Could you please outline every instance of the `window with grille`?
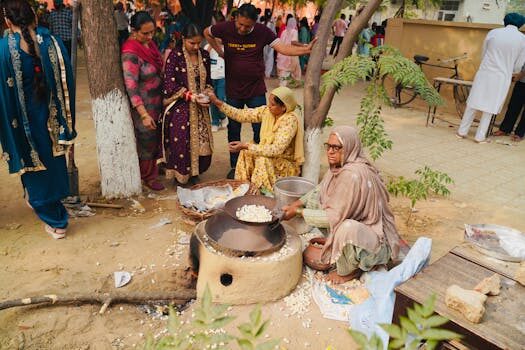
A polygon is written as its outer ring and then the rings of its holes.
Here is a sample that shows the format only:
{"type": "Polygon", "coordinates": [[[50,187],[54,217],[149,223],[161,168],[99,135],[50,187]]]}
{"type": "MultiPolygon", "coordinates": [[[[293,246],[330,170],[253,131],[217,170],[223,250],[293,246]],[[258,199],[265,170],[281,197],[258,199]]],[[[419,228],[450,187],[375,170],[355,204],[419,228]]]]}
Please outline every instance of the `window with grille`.
{"type": "Polygon", "coordinates": [[[460,0],[443,0],[441,6],[440,5],[440,10],[447,11],[458,11],[459,9],[460,4],[460,0]]]}

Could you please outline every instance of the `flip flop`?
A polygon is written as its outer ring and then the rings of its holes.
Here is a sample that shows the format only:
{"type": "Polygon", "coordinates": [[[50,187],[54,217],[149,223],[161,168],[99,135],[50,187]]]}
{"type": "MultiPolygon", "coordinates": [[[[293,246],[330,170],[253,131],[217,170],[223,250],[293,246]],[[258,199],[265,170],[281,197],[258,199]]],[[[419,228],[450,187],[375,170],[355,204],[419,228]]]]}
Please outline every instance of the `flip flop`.
{"type": "Polygon", "coordinates": [[[455,133],[456,138],[460,139],[464,139],[467,137],[462,135],[461,135],[457,133],[455,133]]]}
{"type": "Polygon", "coordinates": [[[50,226],[46,224],[45,227],[45,231],[54,239],[61,239],[66,237],[66,229],[57,228],[53,228],[50,226]]]}
{"type": "Polygon", "coordinates": [[[493,135],[494,136],[505,136],[509,135],[509,134],[503,131],[499,130],[498,130],[494,132],[493,135]]]}
{"type": "Polygon", "coordinates": [[[523,139],[523,137],[520,137],[516,135],[513,135],[510,137],[511,141],[516,142],[521,142],[523,139]]]}
{"type": "Polygon", "coordinates": [[[474,141],[479,144],[484,144],[491,143],[491,140],[487,139],[485,139],[480,141],[476,140],[474,141]]]}

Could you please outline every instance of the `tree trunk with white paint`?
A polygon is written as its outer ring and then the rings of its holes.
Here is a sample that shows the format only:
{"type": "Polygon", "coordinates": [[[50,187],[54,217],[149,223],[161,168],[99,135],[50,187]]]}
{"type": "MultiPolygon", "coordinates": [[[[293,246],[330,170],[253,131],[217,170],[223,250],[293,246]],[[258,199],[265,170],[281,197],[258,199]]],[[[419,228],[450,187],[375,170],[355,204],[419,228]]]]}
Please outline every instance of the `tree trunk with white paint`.
{"type": "Polygon", "coordinates": [[[141,193],[141,181],[134,129],[132,123],[129,101],[124,86],[117,37],[116,25],[113,18],[113,2],[105,0],[83,0],[82,5],[82,24],[85,47],[89,85],[92,102],[92,109],[96,132],[97,148],[101,182],[102,195],[109,198],[127,197],[141,193]]]}
{"type": "Polygon", "coordinates": [[[326,48],[330,35],[333,19],[335,15],[340,9],[342,0],[328,0],[323,9],[316,36],[318,41],[314,46],[310,56],[305,77],[304,94],[304,109],[305,131],[304,150],[305,148],[305,162],[302,168],[302,176],[315,183],[319,182],[320,169],[321,139],[321,131],[322,123],[326,115],[320,118],[316,113],[317,108],[321,99],[319,88],[321,81],[321,75],[323,61],[326,55],[326,48]]]}
{"type": "MultiPolygon", "coordinates": [[[[321,74],[322,66],[326,53],[326,49],[332,26],[334,16],[340,9],[343,0],[329,0],[325,5],[320,21],[317,35],[318,41],[315,45],[310,56],[305,78],[304,97],[305,143],[305,162],[302,169],[302,175],[317,184],[320,172],[321,138],[321,131],[323,123],[327,116],[332,102],[335,95],[335,89],[327,89],[322,98],[318,89],[321,84],[321,74]]],[[[381,0],[370,0],[359,15],[354,17],[345,35],[337,56],[334,62],[338,62],[349,55],[359,34],[368,22],[381,3],[381,0]]]]}

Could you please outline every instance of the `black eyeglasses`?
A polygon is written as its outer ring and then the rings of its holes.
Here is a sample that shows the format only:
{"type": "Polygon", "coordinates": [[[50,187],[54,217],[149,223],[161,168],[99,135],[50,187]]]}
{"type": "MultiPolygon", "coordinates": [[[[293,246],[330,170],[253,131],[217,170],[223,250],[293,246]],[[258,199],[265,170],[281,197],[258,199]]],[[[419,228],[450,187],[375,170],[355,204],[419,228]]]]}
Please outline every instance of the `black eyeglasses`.
{"type": "Polygon", "coordinates": [[[343,147],[342,145],[338,145],[326,143],[324,143],[324,147],[326,151],[332,150],[337,152],[341,150],[343,147]]]}

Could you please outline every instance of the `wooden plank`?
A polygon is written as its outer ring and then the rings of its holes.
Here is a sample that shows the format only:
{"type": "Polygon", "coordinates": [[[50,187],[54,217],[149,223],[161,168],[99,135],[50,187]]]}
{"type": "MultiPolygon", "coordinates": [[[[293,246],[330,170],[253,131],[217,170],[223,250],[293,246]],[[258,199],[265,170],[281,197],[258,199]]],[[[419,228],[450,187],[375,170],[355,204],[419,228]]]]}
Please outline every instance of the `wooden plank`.
{"type": "Polygon", "coordinates": [[[464,258],[472,262],[482,266],[490,270],[498,273],[510,279],[515,280],[515,275],[518,268],[520,264],[512,262],[502,261],[495,258],[489,257],[483,254],[474,248],[471,243],[464,242],[466,243],[461,244],[452,249],[451,253],[464,258]]]}
{"type": "Polygon", "coordinates": [[[454,323],[468,330],[477,336],[503,349],[525,349],[525,318],[523,310],[525,310],[525,287],[506,277],[502,276],[502,287],[500,295],[489,297],[485,305],[486,312],[480,324],[469,323],[460,313],[448,308],[445,304],[445,295],[447,287],[454,284],[466,289],[471,289],[483,278],[491,276],[494,272],[456,255],[449,253],[444,256],[405,283],[397,287],[396,291],[419,303],[423,303],[433,293],[437,294],[436,309],[437,313],[448,318],[454,323]]]}

